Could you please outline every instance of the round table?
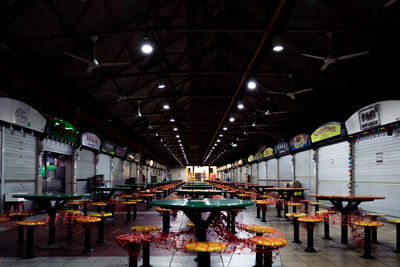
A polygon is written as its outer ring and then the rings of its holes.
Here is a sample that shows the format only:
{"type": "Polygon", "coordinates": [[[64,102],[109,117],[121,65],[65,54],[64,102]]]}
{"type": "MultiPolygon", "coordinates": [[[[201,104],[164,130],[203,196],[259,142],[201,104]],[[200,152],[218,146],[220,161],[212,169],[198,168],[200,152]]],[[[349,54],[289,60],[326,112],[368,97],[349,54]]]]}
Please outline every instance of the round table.
{"type": "Polygon", "coordinates": [[[194,223],[197,235],[198,241],[206,241],[206,232],[208,227],[213,220],[218,216],[219,216],[221,211],[227,210],[242,209],[248,206],[253,206],[255,202],[246,200],[232,199],[213,199],[206,198],[202,199],[170,199],[156,200],[151,202],[151,205],[176,210],[182,210],[189,219],[194,223]],[[208,218],[204,219],[202,217],[202,213],[206,213],[204,212],[209,212],[208,218]]]}
{"type": "Polygon", "coordinates": [[[202,195],[202,196],[219,195],[226,194],[226,191],[224,190],[211,190],[193,189],[180,189],[173,191],[175,192],[179,195],[189,195],[193,198],[197,198],[202,195]]]}

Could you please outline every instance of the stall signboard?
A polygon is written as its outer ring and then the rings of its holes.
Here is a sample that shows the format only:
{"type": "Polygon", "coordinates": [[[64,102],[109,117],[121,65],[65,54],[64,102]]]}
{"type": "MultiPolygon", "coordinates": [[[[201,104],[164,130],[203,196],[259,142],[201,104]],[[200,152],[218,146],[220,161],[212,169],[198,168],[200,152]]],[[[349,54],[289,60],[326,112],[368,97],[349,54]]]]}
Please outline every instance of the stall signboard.
{"type": "Polygon", "coordinates": [[[239,160],[238,161],[238,166],[242,166],[243,164],[243,160],[241,159],[239,160]]]}
{"type": "Polygon", "coordinates": [[[274,156],[274,152],[272,148],[270,147],[266,148],[263,152],[263,157],[265,158],[269,158],[274,156]]]}
{"type": "Polygon", "coordinates": [[[345,123],[346,129],[349,135],[371,129],[377,128],[381,126],[400,121],[400,100],[388,100],[374,103],[362,108],[354,113],[345,123]]]}
{"type": "Polygon", "coordinates": [[[290,142],[290,147],[291,151],[294,151],[308,147],[311,145],[311,140],[309,135],[307,134],[298,134],[300,135],[296,135],[290,142]]]}
{"type": "Polygon", "coordinates": [[[320,142],[324,140],[326,140],[337,137],[344,136],[345,134],[345,130],[342,123],[336,122],[331,122],[323,125],[318,128],[312,133],[311,138],[312,143],[320,142]]]}
{"type": "Polygon", "coordinates": [[[128,147],[126,146],[119,146],[117,147],[116,147],[115,151],[115,155],[120,158],[125,159],[128,151],[128,147]]]}
{"type": "Polygon", "coordinates": [[[255,159],[254,155],[250,155],[248,158],[248,161],[249,163],[255,160],[255,159]]]}
{"type": "Polygon", "coordinates": [[[45,130],[46,123],[46,119],[36,110],[30,106],[20,101],[10,98],[0,97],[0,120],[5,122],[23,127],[31,130],[43,133],[45,130]]]}
{"type": "Polygon", "coordinates": [[[97,150],[99,150],[101,145],[101,142],[99,138],[94,134],[89,132],[86,132],[81,134],[81,145],[87,147],[97,150]]]}
{"type": "Polygon", "coordinates": [[[260,151],[256,153],[255,156],[255,160],[258,161],[256,160],[261,160],[263,157],[263,153],[264,152],[260,151]]]}
{"type": "Polygon", "coordinates": [[[128,152],[126,156],[126,160],[130,161],[134,161],[135,159],[135,154],[131,152],[128,152]]]}
{"type": "Polygon", "coordinates": [[[290,152],[290,147],[288,142],[279,142],[274,148],[274,154],[275,156],[279,156],[287,154],[290,152]]]}
{"type": "Polygon", "coordinates": [[[115,144],[108,140],[103,140],[101,144],[101,152],[114,156],[116,154],[115,149],[115,144]]]}
{"type": "Polygon", "coordinates": [[[47,121],[45,132],[48,135],[64,141],[75,143],[77,143],[78,139],[78,132],[74,126],[68,122],[58,119],[52,119],[47,121]]]}

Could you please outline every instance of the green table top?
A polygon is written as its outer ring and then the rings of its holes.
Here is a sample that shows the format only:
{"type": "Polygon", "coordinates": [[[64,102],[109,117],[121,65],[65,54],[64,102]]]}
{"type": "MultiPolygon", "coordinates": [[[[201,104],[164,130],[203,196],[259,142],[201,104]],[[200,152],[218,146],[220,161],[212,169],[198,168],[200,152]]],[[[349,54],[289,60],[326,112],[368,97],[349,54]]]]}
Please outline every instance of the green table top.
{"type": "Polygon", "coordinates": [[[226,192],[225,190],[210,190],[192,189],[178,189],[173,191],[179,193],[196,194],[222,194],[226,192]]]}
{"type": "Polygon", "coordinates": [[[121,187],[124,188],[124,187],[129,188],[133,188],[144,187],[144,185],[138,184],[126,184],[124,185],[117,185],[117,187],[121,187]]]}
{"type": "Polygon", "coordinates": [[[151,201],[151,205],[166,208],[183,210],[188,209],[193,209],[206,211],[211,210],[223,210],[245,208],[246,206],[250,206],[255,205],[253,201],[246,200],[232,199],[214,199],[207,198],[203,199],[167,199],[157,200],[151,201]]]}
{"type": "Polygon", "coordinates": [[[43,193],[39,194],[26,194],[20,195],[22,194],[14,195],[13,196],[13,197],[17,197],[22,198],[20,197],[30,200],[47,199],[51,200],[64,199],[79,199],[83,197],[90,197],[90,194],[85,194],[67,193],[43,193]]]}
{"type": "Polygon", "coordinates": [[[122,187],[93,187],[88,190],[95,191],[112,191],[125,190],[127,190],[122,187]]]}

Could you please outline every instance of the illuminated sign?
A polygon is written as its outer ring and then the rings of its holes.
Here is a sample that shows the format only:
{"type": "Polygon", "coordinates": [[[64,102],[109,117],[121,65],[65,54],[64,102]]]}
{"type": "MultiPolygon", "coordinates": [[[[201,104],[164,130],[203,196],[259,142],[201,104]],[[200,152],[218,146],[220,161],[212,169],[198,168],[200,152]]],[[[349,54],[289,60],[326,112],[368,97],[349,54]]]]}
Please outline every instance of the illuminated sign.
{"type": "Polygon", "coordinates": [[[99,138],[94,134],[92,133],[86,132],[81,134],[81,145],[84,146],[89,147],[94,149],[99,150],[100,148],[101,143],[99,138]]]}
{"type": "Polygon", "coordinates": [[[248,162],[250,163],[250,162],[254,161],[254,155],[250,155],[248,158],[248,162]]]}
{"type": "Polygon", "coordinates": [[[263,152],[263,157],[265,158],[272,157],[273,155],[273,149],[270,147],[266,148],[263,152]]]}
{"type": "Polygon", "coordinates": [[[335,137],[342,136],[344,135],[344,128],[343,128],[341,123],[334,122],[330,122],[325,124],[321,126],[312,133],[311,138],[312,143],[320,142],[321,141],[335,137]]]}
{"type": "Polygon", "coordinates": [[[289,153],[290,151],[289,143],[285,142],[281,142],[277,144],[274,148],[274,155],[279,155],[277,156],[289,153]]]}
{"type": "Polygon", "coordinates": [[[364,109],[358,112],[359,116],[360,130],[365,130],[373,128],[380,126],[379,107],[379,103],[375,105],[371,106],[364,109]]]}
{"type": "Polygon", "coordinates": [[[290,142],[290,147],[292,151],[299,150],[299,149],[307,147],[311,145],[311,140],[309,135],[305,134],[298,134],[300,135],[296,135],[290,142]]]}
{"type": "Polygon", "coordinates": [[[115,145],[111,142],[107,140],[103,140],[102,144],[101,145],[101,152],[106,153],[111,155],[115,155],[115,145]]]}

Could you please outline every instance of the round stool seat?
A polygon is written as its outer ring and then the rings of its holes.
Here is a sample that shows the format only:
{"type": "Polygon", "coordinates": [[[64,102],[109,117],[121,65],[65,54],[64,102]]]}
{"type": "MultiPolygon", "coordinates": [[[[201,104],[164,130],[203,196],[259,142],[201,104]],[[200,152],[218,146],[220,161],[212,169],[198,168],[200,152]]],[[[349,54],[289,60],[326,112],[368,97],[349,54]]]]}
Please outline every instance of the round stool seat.
{"type": "Polygon", "coordinates": [[[168,197],[168,199],[181,199],[184,197],[176,196],[172,196],[168,197]]]}
{"type": "Polygon", "coordinates": [[[227,246],[225,243],[217,242],[195,242],[193,243],[188,243],[185,247],[186,250],[197,252],[210,252],[221,251],[225,250],[227,246]]]}
{"type": "Polygon", "coordinates": [[[81,216],[83,217],[79,217],[75,219],[76,222],[84,224],[90,224],[99,222],[101,219],[96,217],[88,216],[81,216]]]}
{"type": "Polygon", "coordinates": [[[269,198],[272,196],[268,195],[261,195],[258,197],[263,198],[269,198]]]}
{"type": "Polygon", "coordinates": [[[25,218],[30,215],[32,215],[31,213],[27,212],[11,212],[13,213],[9,213],[8,216],[11,219],[16,219],[16,220],[25,218]]]}
{"type": "Polygon", "coordinates": [[[84,202],[80,201],[71,201],[66,204],[70,205],[80,205],[84,202]]]}
{"type": "Polygon", "coordinates": [[[298,206],[303,205],[301,203],[293,202],[287,202],[286,205],[291,206],[298,206]]]}
{"type": "Polygon", "coordinates": [[[268,233],[272,233],[276,231],[277,230],[273,227],[266,226],[260,225],[249,225],[245,227],[245,231],[255,233],[264,233],[262,234],[268,233]]]}
{"type": "Polygon", "coordinates": [[[132,195],[126,194],[120,196],[123,198],[132,198],[132,195]]]}
{"type": "Polygon", "coordinates": [[[77,215],[81,214],[81,212],[77,210],[61,210],[58,212],[63,214],[70,215],[77,215]]]}
{"type": "Polygon", "coordinates": [[[172,210],[170,209],[162,208],[158,207],[160,208],[156,208],[156,211],[161,212],[159,213],[164,212],[172,212],[172,210]]]}
{"type": "Polygon", "coordinates": [[[0,223],[6,222],[9,221],[9,218],[5,217],[0,217],[0,223]]]}
{"type": "Polygon", "coordinates": [[[92,202],[92,205],[95,206],[105,206],[108,204],[105,202],[92,202]]]}
{"type": "Polygon", "coordinates": [[[133,205],[137,204],[137,203],[136,199],[135,201],[130,200],[132,201],[125,201],[121,202],[122,204],[127,205],[133,205]]]}
{"type": "Polygon", "coordinates": [[[147,198],[153,197],[156,195],[154,194],[141,194],[142,197],[149,197],[147,198]]]}
{"type": "Polygon", "coordinates": [[[23,226],[37,226],[44,225],[45,223],[45,221],[19,221],[15,224],[23,226]]]}
{"type": "Polygon", "coordinates": [[[286,213],[286,216],[289,217],[294,217],[298,218],[305,217],[308,215],[304,213],[286,213]]]}
{"type": "Polygon", "coordinates": [[[400,219],[387,219],[387,222],[396,223],[400,223],[400,219]]]}
{"type": "Polygon", "coordinates": [[[382,222],[378,221],[365,220],[361,220],[359,221],[354,221],[354,225],[361,226],[362,226],[379,227],[385,225],[382,222]]]}
{"type": "Polygon", "coordinates": [[[251,238],[250,239],[251,242],[256,244],[257,245],[268,247],[277,248],[285,246],[287,243],[287,241],[285,239],[276,237],[260,236],[255,236],[251,238]]]}
{"type": "Polygon", "coordinates": [[[108,212],[101,212],[99,213],[93,213],[89,215],[95,217],[99,218],[103,218],[110,217],[112,216],[112,213],[108,212]]]}
{"type": "Polygon", "coordinates": [[[379,217],[383,217],[387,215],[383,214],[373,213],[369,213],[365,215],[367,215],[367,216],[376,218],[379,217]]]}
{"type": "Polygon", "coordinates": [[[299,222],[303,222],[316,223],[322,222],[323,220],[322,218],[314,216],[309,216],[305,217],[302,217],[298,219],[299,222]]]}
{"type": "Polygon", "coordinates": [[[134,232],[148,232],[161,230],[162,229],[158,226],[135,226],[130,229],[134,232]]]}
{"type": "Polygon", "coordinates": [[[187,225],[189,227],[193,227],[196,225],[192,222],[188,222],[187,225]]]}
{"type": "Polygon", "coordinates": [[[312,201],[308,203],[311,205],[322,205],[326,203],[322,202],[314,202],[312,201]]]}

